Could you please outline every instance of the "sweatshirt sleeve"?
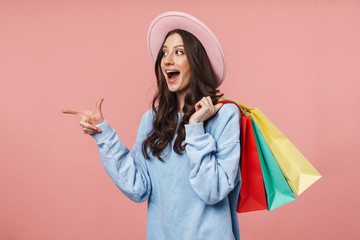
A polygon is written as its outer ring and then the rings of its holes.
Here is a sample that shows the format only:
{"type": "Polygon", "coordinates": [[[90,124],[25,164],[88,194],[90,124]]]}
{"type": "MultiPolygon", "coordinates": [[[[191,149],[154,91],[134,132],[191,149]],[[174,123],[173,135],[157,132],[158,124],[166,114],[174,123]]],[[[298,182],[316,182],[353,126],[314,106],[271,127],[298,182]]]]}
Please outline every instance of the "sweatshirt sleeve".
{"type": "Polygon", "coordinates": [[[102,132],[91,135],[96,141],[103,166],[113,182],[127,197],[136,202],[142,202],[147,200],[150,194],[151,188],[151,183],[144,156],[143,156],[141,147],[143,139],[146,137],[146,123],[149,116],[149,111],[142,118],[138,131],[137,138],[132,150],[130,151],[119,138],[115,130],[111,128],[107,120],[100,124],[96,125],[98,127],[102,130],[102,132]]]}
{"type": "Polygon", "coordinates": [[[208,133],[205,133],[203,123],[191,124],[185,125],[186,135],[185,142],[187,143],[186,150],[190,163],[190,174],[189,178],[192,188],[205,203],[210,205],[218,203],[222,200],[233,190],[237,183],[237,174],[239,169],[240,151],[240,114],[238,109],[230,104],[226,104],[219,110],[217,117],[212,124],[212,128],[215,128],[213,132],[213,136],[208,133]]]}

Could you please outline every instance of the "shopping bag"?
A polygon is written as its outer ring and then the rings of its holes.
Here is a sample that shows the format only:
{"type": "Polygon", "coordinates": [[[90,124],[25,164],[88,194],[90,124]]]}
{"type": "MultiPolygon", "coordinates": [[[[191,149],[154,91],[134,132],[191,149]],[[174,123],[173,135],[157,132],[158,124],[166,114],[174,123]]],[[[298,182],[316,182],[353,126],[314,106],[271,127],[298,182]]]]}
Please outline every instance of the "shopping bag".
{"type": "Polygon", "coordinates": [[[270,211],[275,209],[296,199],[280,169],[271,151],[257,125],[256,123],[252,118],[252,125],[254,130],[255,136],[256,141],[259,152],[259,156],[263,177],[266,193],[268,209],[270,211]]]}
{"type": "Polygon", "coordinates": [[[259,109],[254,109],[246,105],[234,100],[223,98],[223,99],[234,102],[239,105],[242,109],[250,118],[254,119],[263,135],[275,158],[292,191],[293,192],[298,195],[300,194],[315,182],[321,178],[320,174],[308,161],[290,141],[259,109]]]}
{"type": "Polygon", "coordinates": [[[238,213],[254,211],[259,210],[263,210],[267,209],[267,205],[262,172],[259,157],[258,151],[255,138],[253,129],[251,119],[245,115],[240,106],[233,102],[222,99],[218,99],[218,103],[230,103],[234,104],[239,108],[241,115],[241,125],[240,127],[241,131],[240,135],[241,149],[241,155],[240,162],[242,183],[239,196],[237,207],[237,211],[238,213]]]}
{"type": "Polygon", "coordinates": [[[281,169],[283,174],[286,178],[293,192],[298,195],[300,194],[310,186],[322,177],[320,174],[307,160],[303,155],[279,129],[258,109],[252,109],[251,112],[254,119],[263,135],[273,154],[278,164],[281,169]]]}

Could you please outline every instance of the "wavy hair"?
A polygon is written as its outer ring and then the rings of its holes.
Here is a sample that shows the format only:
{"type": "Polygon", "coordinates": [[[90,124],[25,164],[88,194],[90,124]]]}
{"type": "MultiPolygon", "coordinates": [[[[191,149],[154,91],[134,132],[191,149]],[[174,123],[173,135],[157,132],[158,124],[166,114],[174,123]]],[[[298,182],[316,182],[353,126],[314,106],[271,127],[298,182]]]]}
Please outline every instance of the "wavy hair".
{"type": "MultiPolygon", "coordinates": [[[[150,159],[147,149],[149,148],[151,153],[163,162],[161,155],[167,146],[173,139],[177,130],[177,136],[173,145],[173,149],[176,153],[181,154],[185,150],[186,144],[182,144],[185,139],[185,129],[184,124],[188,124],[191,116],[195,111],[195,104],[205,96],[210,96],[214,105],[217,103],[217,98],[223,96],[217,88],[217,79],[207,54],[202,44],[194,35],[187,31],[180,29],[176,29],[167,33],[158,53],[155,65],[155,73],[158,87],[152,102],[152,108],[155,114],[153,122],[152,130],[142,144],[142,151],[145,158],[150,159]],[[163,52],[162,47],[168,37],[177,32],[182,38],[187,59],[190,66],[191,76],[189,90],[185,97],[185,102],[182,110],[184,114],[182,119],[178,126],[178,114],[180,106],[175,92],[171,92],[168,88],[165,77],[161,69],[161,61],[163,57],[163,52]]],[[[205,127],[209,119],[203,123],[205,127]]]]}

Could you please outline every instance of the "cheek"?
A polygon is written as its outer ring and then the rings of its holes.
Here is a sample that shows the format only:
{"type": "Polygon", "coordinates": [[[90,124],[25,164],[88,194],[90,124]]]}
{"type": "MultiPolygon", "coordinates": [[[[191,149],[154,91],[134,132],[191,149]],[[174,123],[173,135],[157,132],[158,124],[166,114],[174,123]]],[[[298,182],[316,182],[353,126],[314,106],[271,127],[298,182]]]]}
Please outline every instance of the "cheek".
{"type": "Polygon", "coordinates": [[[185,70],[186,74],[187,77],[190,78],[192,74],[191,75],[191,71],[190,66],[187,66],[185,70]]]}
{"type": "Polygon", "coordinates": [[[163,72],[164,67],[165,67],[163,59],[162,61],[161,59],[159,71],[162,75],[164,75],[163,72]]]}
{"type": "Polygon", "coordinates": [[[186,75],[191,75],[190,65],[189,64],[187,60],[182,63],[182,67],[184,71],[185,73],[186,71],[186,75]]]}
{"type": "Polygon", "coordinates": [[[164,67],[164,63],[163,58],[160,63],[160,67],[163,68],[164,67]]]}

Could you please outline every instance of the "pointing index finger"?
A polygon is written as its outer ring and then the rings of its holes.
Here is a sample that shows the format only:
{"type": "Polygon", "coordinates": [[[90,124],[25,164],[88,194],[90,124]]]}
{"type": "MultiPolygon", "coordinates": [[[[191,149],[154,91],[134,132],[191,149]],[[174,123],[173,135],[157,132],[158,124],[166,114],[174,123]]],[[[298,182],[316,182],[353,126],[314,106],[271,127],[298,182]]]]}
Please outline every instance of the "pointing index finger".
{"type": "Polygon", "coordinates": [[[68,114],[75,114],[81,116],[82,111],[81,111],[74,109],[62,109],[62,112],[68,114]]]}

